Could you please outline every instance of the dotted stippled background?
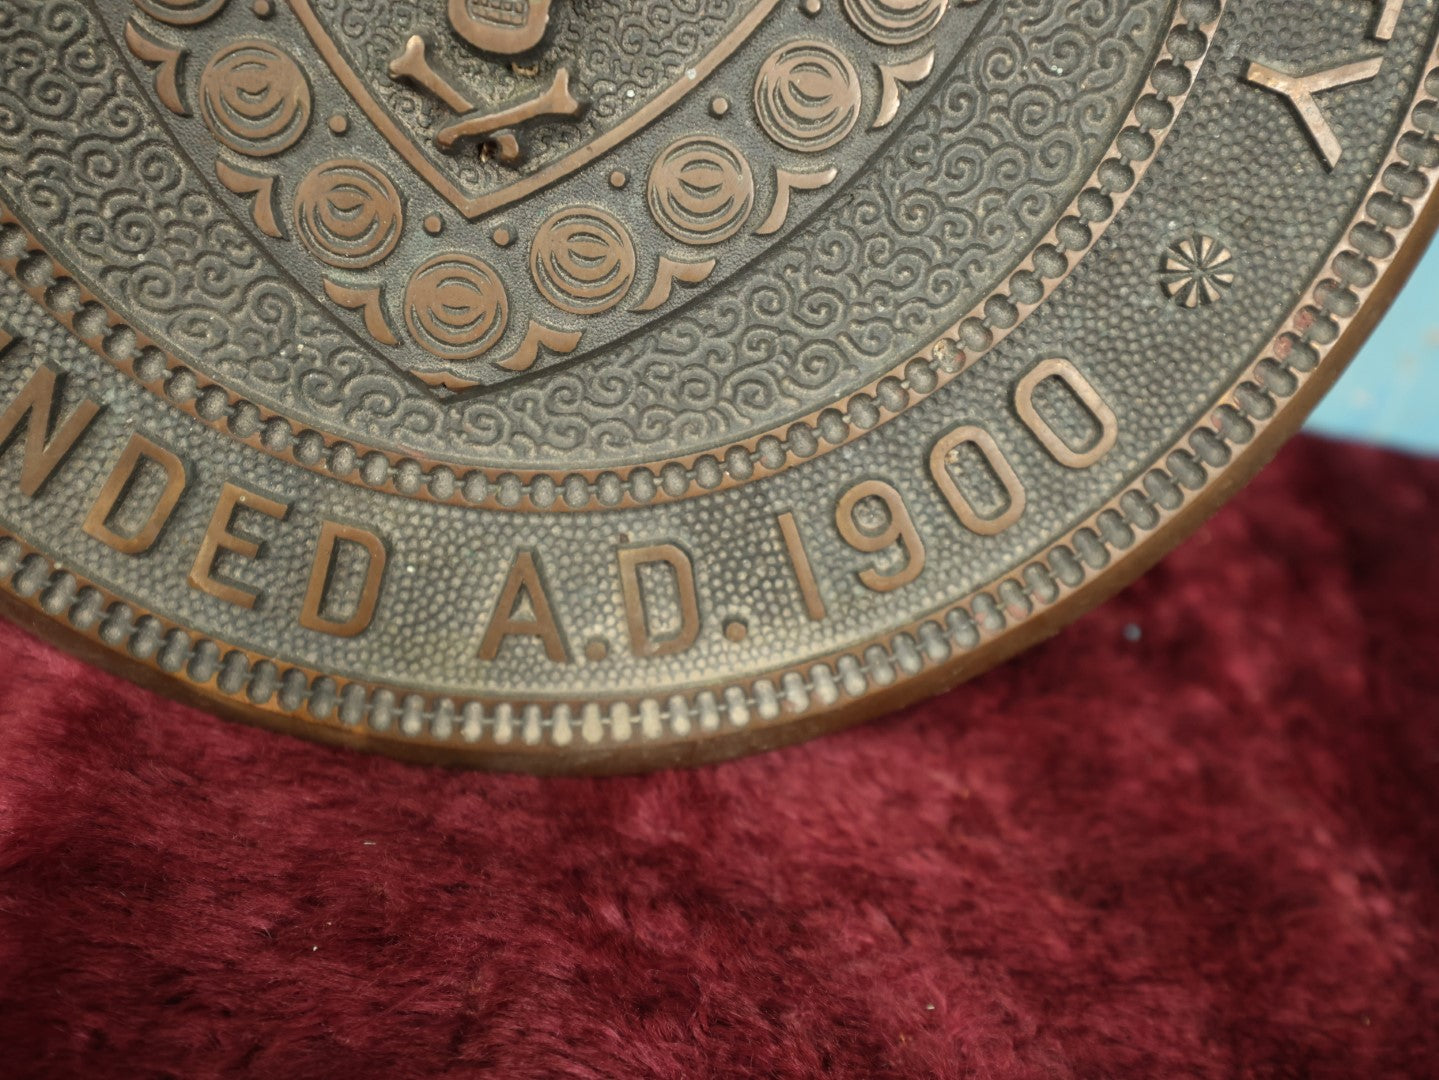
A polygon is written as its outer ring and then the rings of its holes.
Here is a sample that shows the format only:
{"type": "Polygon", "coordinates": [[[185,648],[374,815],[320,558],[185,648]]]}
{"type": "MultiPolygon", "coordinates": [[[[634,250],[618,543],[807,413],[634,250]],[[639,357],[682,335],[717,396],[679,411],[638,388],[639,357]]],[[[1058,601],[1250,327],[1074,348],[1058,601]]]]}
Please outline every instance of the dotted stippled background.
{"type": "MultiPolygon", "coordinates": [[[[656,507],[553,514],[428,504],[316,474],[196,423],[60,328],[33,297],[63,289],[40,253],[11,253],[19,283],[5,279],[0,304],[8,330],[24,339],[0,367],[0,400],[7,400],[41,362],[68,374],[67,402],[85,394],[107,405],[94,431],[35,500],[17,493],[18,455],[0,455],[0,523],[20,538],[0,545],[0,564],[14,591],[124,652],[254,706],[404,737],[481,747],[680,740],[808,716],[953,662],[1070,595],[1173,516],[1305,385],[1411,226],[1439,166],[1439,78],[1432,74],[1436,3],[1410,0],[1391,43],[1371,41],[1371,4],[1235,1],[1222,16],[1184,108],[1151,102],[1135,122],[1169,130],[1166,143],[1110,226],[1081,251],[1053,295],[960,374],[870,433],[775,476],[656,507]],[[78,533],[77,525],[129,431],[141,430],[192,463],[191,490],[151,553],[124,557],[78,533]],[[361,636],[341,641],[295,625],[321,520],[359,523],[383,533],[391,555],[375,624],[361,636]],[[702,598],[696,645],[677,655],[642,659],[628,649],[615,551],[644,543],[674,543],[694,562],[702,598]],[[1067,358],[1113,409],[1118,438],[1099,463],[1075,470],[1048,455],[1014,409],[1015,386],[1038,362],[1067,358]],[[1028,506],[1015,525],[993,537],[965,530],[930,474],[930,450],[948,431],[982,426],[1023,481],[1028,506]],[[285,521],[250,520],[266,544],[263,556],[235,568],[263,597],[248,611],[187,588],[183,579],[221,483],[228,479],[291,504],[285,521]],[[876,559],[845,542],[833,516],[838,497],[865,479],[894,485],[924,543],[924,571],[908,586],[880,594],[858,578],[876,559]],[[575,664],[551,664],[536,641],[514,641],[493,664],[479,661],[477,644],[515,551],[536,551],[575,664]],[[1325,169],[1287,103],[1242,78],[1252,59],[1292,68],[1321,68],[1382,55],[1376,78],[1323,96],[1324,111],[1345,149],[1337,168],[1325,169]],[[1166,252],[1200,234],[1230,254],[1232,273],[1213,303],[1186,310],[1161,285],[1166,252]],[[829,612],[822,622],[807,618],[775,521],[783,511],[795,514],[829,612]],[[604,660],[581,659],[592,640],[607,643],[604,660]],[[723,633],[737,619],[749,629],[741,642],[723,633]]],[[[1044,402],[1061,432],[1083,433],[1083,418],[1053,396],[1044,402]]],[[[1219,16],[1215,0],[1186,0],[1178,6],[1199,22],[1219,16]]]]}

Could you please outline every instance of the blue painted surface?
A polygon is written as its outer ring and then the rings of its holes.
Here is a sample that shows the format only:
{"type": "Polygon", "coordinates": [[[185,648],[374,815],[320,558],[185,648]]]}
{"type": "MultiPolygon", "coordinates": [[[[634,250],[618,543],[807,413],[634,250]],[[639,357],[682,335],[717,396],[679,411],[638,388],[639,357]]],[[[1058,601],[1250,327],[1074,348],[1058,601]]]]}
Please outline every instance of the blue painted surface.
{"type": "Polygon", "coordinates": [[[1433,245],[1388,314],[1347,371],[1310,418],[1309,430],[1334,436],[1372,442],[1418,452],[1439,453],[1439,243],[1433,245]]]}

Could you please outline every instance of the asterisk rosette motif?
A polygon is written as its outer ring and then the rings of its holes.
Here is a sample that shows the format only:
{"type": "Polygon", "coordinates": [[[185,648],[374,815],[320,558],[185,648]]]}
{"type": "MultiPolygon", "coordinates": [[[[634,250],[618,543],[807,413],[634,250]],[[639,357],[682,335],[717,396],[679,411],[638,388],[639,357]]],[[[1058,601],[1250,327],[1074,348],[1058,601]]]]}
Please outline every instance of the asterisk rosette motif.
{"type": "Polygon", "coordinates": [[[1191,309],[1217,302],[1236,280],[1232,267],[1233,257],[1228,249],[1212,237],[1202,234],[1196,234],[1173,243],[1165,254],[1162,264],[1160,279],[1166,295],[1183,307],[1191,309]]]}

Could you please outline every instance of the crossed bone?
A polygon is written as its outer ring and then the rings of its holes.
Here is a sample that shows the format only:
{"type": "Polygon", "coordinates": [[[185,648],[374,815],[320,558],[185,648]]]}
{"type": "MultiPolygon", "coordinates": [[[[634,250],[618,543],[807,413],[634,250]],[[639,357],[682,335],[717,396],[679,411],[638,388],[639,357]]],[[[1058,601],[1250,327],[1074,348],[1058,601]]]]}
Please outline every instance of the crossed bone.
{"type": "Polygon", "coordinates": [[[493,147],[496,158],[504,164],[513,165],[523,161],[523,153],[517,138],[509,129],[532,119],[545,116],[578,117],[584,112],[585,103],[575,98],[570,90],[568,67],[557,69],[549,87],[534,97],[498,111],[488,112],[474,104],[464,93],[430,64],[426,54],[426,43],[420,35],[413,35],[407,41],[401,54],[389,64],[391,78],[409,80],[434,94],[454,111],[463,115],[436,133],[436,143],[442,150],[450,151],[462,140],[484,136],[493,147]]]}

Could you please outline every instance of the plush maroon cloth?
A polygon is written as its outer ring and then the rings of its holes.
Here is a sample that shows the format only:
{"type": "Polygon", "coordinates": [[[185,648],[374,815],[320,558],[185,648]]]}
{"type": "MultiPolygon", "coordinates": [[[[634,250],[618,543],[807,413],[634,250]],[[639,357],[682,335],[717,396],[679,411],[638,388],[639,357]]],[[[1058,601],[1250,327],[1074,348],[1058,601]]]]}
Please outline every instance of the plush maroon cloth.
{"type": "Polygon", "coordinates": [[[1439,562],[1439,463],[1302,439],[1229,508],[1139,585],[1024,658],[921,708],[799,748],[698,771],[599,781],[544,780],[418,769],[217,721],[94,671],[7,627],[0,636],[0,1074],[9,1077],[808,1077],[1086,1078],[1415,1077],[1439,1075],[1439,562]]]}

